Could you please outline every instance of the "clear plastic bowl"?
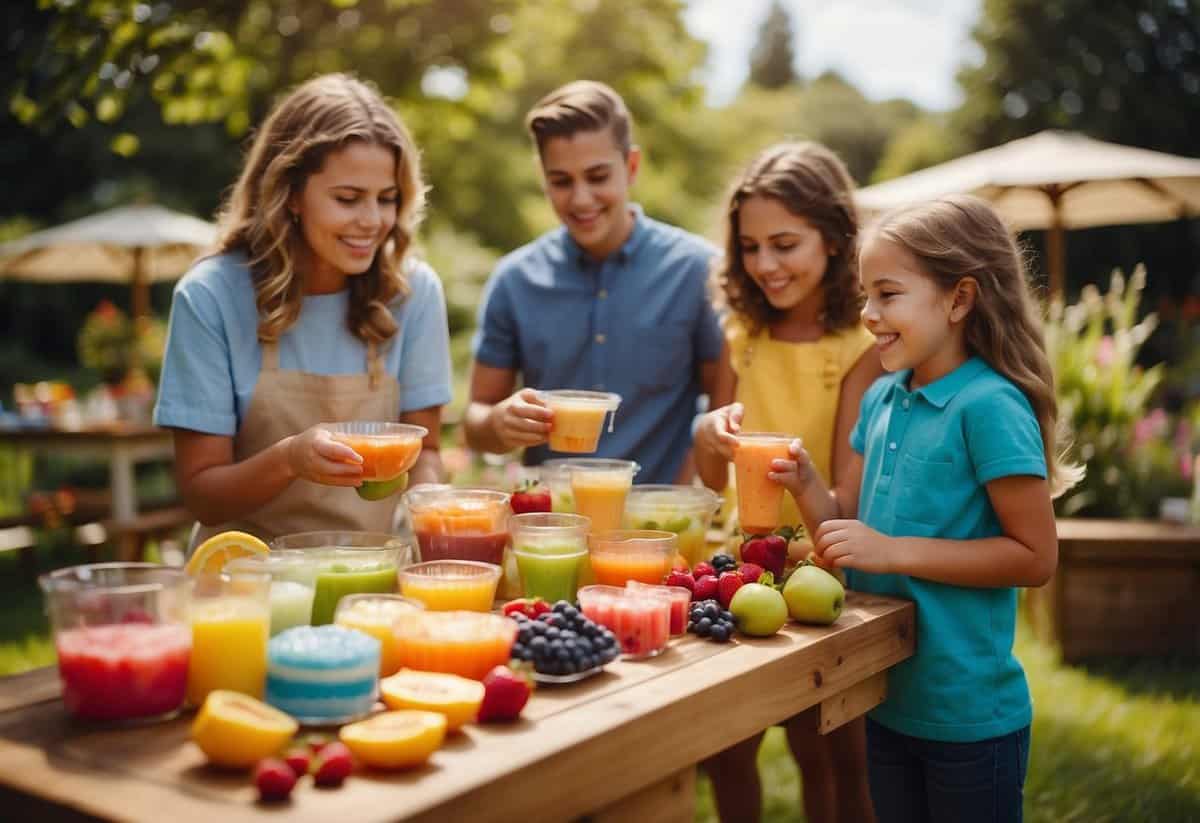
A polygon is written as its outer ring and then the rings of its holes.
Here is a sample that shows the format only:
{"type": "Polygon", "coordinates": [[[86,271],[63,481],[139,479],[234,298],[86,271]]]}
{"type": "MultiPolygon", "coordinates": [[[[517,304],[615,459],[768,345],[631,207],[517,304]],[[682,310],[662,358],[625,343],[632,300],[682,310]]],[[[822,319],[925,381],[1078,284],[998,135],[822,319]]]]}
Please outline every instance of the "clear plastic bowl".
{"type": "Polygon", "coordinates": [[[622,587],[631,580],[652,584],[660,584],[669,570],[678,547],[678,537],[674,533],[661,530],[644,530],[617,529],[593,533],[589,538],[591,567],[596,583],[622,587]]]}
{"type": "Polygon", "coordinates": [[[713,516],[721,504],[721,498],[707,488],[683,485],[650,484],[633,486],[628,493],[625,504],[624,524],[627,528],[665,530],[677,534],[679,539],[679,553],[690,568],[708,557],[707,534],[713,516]]]}
{"type": "Polygon", "coordinates": [[[398,615],[395,629],[401,664],[405,668],[454,674],[480,681],[494,666],[508,663],[518,629],[516,621],[495,614],[466,611],[424,612],[398,615]]]}
{"type": "Polygon", "coordinates": [[[400,573],[400,590],[402,595],[422,602],[428,611],[463,611],[486,612],[491,611],[502,569],[496,564],[458,560],[439,560],[409,566],[400,573]]]}
{"type": "Polygon", "coordinates": [[[508,493],[487,489],[471,489],[437,486],[417,486],[404,495],[404,501],[412,529],[417,539],[423,561],[448,560],[467,560],[501,564],[505,547],[508,542],[508,518],[511,513],[508,493]]]}
{"type": "Polygon", "coordinates": [[[321,424],[333,437],[349,446],[363,458],[363,480],[376,482],[391,480],[408,471],[415,463],[421,451],[423,438],[429,434],[425,427],[409,424],[361,421],[347,422],[321,424]]]}

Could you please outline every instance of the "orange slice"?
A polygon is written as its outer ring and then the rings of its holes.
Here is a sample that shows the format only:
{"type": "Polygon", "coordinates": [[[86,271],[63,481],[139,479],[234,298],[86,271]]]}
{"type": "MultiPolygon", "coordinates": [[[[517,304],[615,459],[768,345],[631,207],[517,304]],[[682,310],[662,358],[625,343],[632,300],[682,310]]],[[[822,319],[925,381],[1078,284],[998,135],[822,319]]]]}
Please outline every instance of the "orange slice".
{"type": "Polygon", "coordinates": [[[381,700],[391,709],[412,709],[439,713],[445,716],[447,723],[447,731],[455,731],[476,717],[484,695],[484,687],[481,682],[450,674],[403,669],[395,674],[380,681],[381,700]]]}
{"type": "Polygon", "coordinates": [[[265,554],[269,553],[269,548],[263,541],[252,535],[238,531],[226,531],[211,537],[198,546],[184,568],[191,575],[220,573],[228,561],[237,558],[265,554]]]}
{"type": "Polygon", "coordinates": [[[227,690],[216,690],[209,694],[194,721],[191,730],[192,738],[212,764],[229,768],[249,768],[263,758],[278,752],[298,730],[298,723],[288,715],[250,696],[227,690]]]}
{"type": "Polygon", "coordinates": [[[442,744],[446,731],[446,717],[440,713],[412,710],[386,712],[361,721],[344,726],[339,733],[339,737],[359,760],[369,766],[381,769],[396,769],[411,768],[423,764],[442,744]]]}

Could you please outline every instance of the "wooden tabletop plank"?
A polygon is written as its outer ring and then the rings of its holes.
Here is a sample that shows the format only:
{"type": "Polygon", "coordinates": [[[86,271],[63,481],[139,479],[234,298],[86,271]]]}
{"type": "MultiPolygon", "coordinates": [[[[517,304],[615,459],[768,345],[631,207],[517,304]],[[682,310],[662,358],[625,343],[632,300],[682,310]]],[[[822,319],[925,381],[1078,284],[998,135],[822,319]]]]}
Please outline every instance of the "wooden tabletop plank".
{"type": "MultiPolygon", "coordinates": [[[[342,790],[319,790],[302,782],[286,807],[288,820],[328,822],[339,817],[362,821],[469,819],[473,821],[570,820],[637,792],[771,724],[850,689],[913,653],[915,608],[906,602],[851,593],[846,612],[832,628],[790,625],[777,637],[719,645],[687,637],[651,661],[613,663],[604,674],[571,686],[540,687],[519,722],[506,726],[474,726],[450,739],[424,769],[402,774],[357,773],[342,790]]],[[[109,819],[158,820],[166,813],[180,823],[268,819],[275,810],[254,805],[254,790],[245,774],[224,774],[208,768],[188,736],[188,718],[138,729],[99,731],[78,727],[66,718],[59,701],[42,701],[0,712],[0,784],[51,804],[38,811],[70,810],[109,819]]]]}

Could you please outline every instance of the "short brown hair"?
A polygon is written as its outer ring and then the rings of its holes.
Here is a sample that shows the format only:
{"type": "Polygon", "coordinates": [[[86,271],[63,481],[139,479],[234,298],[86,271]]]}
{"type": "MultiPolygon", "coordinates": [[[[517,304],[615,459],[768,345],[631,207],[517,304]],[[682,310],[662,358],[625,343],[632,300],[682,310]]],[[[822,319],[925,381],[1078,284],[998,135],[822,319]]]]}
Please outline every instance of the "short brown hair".
{"type": "Polygon", "coordinates": [[[607,85],[596,81],[581,80],[569,83],[553,91],[538,101],[526,116],[526,126],[536,144],[540,155],[549,139],[557,137],[570,137],[579,132],[609,129],[622,155],[628,156],[632,143],[632,128],[630,115],[624,101],[617,92],[607,85]]]}
{"type": "Polygon", "coordinates": [[[824,290],[823,326],[827,332],[854,327],[860,322],[860,313],[864,302],[857,266],[858,218],[853,198],[854,184],[844,164],[831,150],[815,142],[778,143],[756,156],[731,187],[726,214],[725,254],[717,260],[716,279],[726,305],[747,320],[752,335],[765,328],[782,312],[772,307],[745,267],[739,242],[741,205],[750,197],[774,198],[791,213],[808,220],[819,231],[826,246],[831,252],[821,285],[824,290]]]}

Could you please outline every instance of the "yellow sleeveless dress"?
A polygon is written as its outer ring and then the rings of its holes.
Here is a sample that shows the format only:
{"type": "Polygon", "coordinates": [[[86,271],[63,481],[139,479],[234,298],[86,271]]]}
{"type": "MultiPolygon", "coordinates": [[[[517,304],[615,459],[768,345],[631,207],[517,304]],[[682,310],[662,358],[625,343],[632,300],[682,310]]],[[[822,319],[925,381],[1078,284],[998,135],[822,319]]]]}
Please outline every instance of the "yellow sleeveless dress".
{"type": "MultiPolygon", "coordinates": [[[[791,434],[801,439],[816,468],[827,484],[831,482],[831,469],[837,410],[843,379],[865,351],[875,344],[874,336],[861,325],[828,333],[812,342],[790,342],[771,339],[766,329],[751,337],[742,321],[732,314],[725,322],[725,338],[730,350],[731,365],[738,379],[734,399],[744,405],[745,411],[742,427],[744,431],[764,431],[791,434]]],[[[795,526],[800,523],[799,513],[790,495],[784,494],[783,524],[795,526]]],[[[727,500],[736,500],[732,482],[727,491],[727,500]]]]}

